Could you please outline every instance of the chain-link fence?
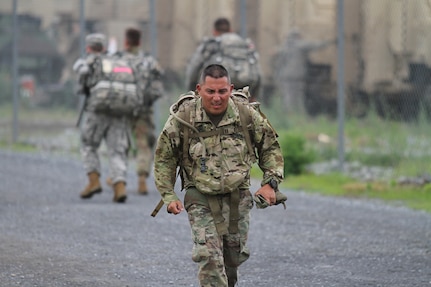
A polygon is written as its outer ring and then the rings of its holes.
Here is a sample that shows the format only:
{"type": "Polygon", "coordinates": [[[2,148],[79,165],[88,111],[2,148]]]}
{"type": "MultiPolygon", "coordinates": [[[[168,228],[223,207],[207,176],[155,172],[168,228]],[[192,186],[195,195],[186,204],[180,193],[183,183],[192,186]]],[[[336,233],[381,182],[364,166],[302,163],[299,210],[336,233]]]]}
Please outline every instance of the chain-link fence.
{"type": "Polygon", "coordinates": [[[431,117],[431,51],[430,47],[431,3],[427,0],[335,0],[317,1],[307,0],[229,1],[197,0],[177,1],[143,0],[107,1],[101,6],[94,0],[75,1],[55,1],[51,0],[31,1],[17,1],[18,30],[13,30],[12,1],[0,4],[0,111],[0,142],[8,143],[12,141],[14,115],[13,108],[12,38],[17,34],[19,103],[17,114],[19,134],[17,141],[48,144],[53,135],[62,134],[62,142],[77,150],[80,142],[74,138],[79,132],[75,125],[78,113],[79,99],[76,95],[75,79],[71,73],[71,65],[80,54],[80,11],[85,11],[85,33],[102,32],[109,36],[112,45],[121,49],[122,34],[127,25],[143,28],[143,50],[153,52],[155,40],[157,57],[166,71],[167,96],[158,103],[158,122],[162,123],[168,114],[168,106],[184,91],[183,78],[187,60],[201,39],[211,34],[213,20],[220,15],[231,18],[236,31],[251,38],[259,50],[264,80],[264,95],[260,100],[263,110],[277,129],[294,131],[305,137],[310,147],[317,151],[317,162],[330,162],[319,167],[326,171],[338,168],[339,150],[343,148],[346,169],[354,168],[358,177],[365,178],[377,176],[395,180],[402,176],[420,176],[428,173],[429,154],[427,147],[431,139],[426,131],[431,117]],[[343,123],[339,121],[337,82],[339,73],[338,50],[341,41],[337,36],[337,6],[343,2],[344,64],[342,68],[344,83],[344,98],[343,123]],[[151,12],[151,4],[155,5],[155,11],[151,12]]]}

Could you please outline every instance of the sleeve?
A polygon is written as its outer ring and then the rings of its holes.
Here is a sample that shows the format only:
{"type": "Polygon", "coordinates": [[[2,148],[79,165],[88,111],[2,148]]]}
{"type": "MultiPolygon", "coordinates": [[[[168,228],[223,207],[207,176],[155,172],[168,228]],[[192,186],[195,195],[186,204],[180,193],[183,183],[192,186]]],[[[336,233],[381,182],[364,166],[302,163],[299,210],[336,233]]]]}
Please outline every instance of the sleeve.
{"type": "Polygon", "coordinates": [[[86,60],[81,58],[80,58],[76,60],[72,67],[73,71],[79,75],[85,75],[89,73],[89,67],[86,60]]]}
{"type": "Polygon", "coordinates": [[[168,204],[179,199],[175,193],[174,188],[176,181],[176,170],[179,163],[178,161],[179,157],[179,136],[175,129],[175,120],[171,115],[167,121],[163,130],[158,139],[155,152],[154,165],[155,184],[165,204],[168,204]]]}
{"type": "Polygon", "coordinates": [[[153,58],[151,58],[150,67],[150,75],[149,92],[152,96],[153,101],[154,101],[163,96],[164,92],[163,78],[164,72],[162,68],[157,60],[153,58]]]}
{"type": "Polygon", "coordinates": [[[89,95],[89,92],[88,87],[90,86],[89,79],[91,71],[88,57],[86,58],[81,58],[77,59],[73,65],[72,69],[75,73],[77,77],[77,81],[80,86],[80,90],[79,94],[84,93],[82,94],[89,95]]]}
{"type": "Polygon", "coordinates": [[[204,52],[206,47],[206,43],[204,42],[199,45],[190,59],[187,66],[186,71],[186,80],[185,85],[187,90],[189,90],[193,91],[196,89],[196,85],[198,82],[199,75],[200,71],[201,70],[205,60],[204,52]]]}
{"type": "Polygon", "coordinates": [[[259,159],[258,164],[263,173],[262,185],[268,183],[271,179],[275,179],[279,183],[284,179],[284,160],[280,145],[278,141],[276,133],[266,117],[258,111],[254,110],[252,118],[253,118],[253,124],[255,128],[254,136],[258,157],[259,159]]]}

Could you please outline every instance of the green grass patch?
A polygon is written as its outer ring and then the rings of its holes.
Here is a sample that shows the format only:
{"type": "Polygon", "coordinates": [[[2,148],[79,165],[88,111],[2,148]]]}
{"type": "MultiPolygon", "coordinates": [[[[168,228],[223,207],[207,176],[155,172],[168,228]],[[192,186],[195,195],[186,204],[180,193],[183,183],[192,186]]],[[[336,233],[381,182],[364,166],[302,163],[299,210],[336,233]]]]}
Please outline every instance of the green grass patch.
{"type": "Polygon", "coordinates": [[[391,204],[403,205],[413,209],[422,210],[431,213],[431,185],[421,186],[401,186],[393,183],[377,182],[366,183],[357,181],[337,173],[332,174],[318,175],[309,174],[289,177],[281,184],[281,187],[294,190],[321,194],[331,196],[339,196],[359,198],[371,198],[384,200],[391,204]]]}
{"type": "Polygon", "coordinates": [[[0,141],[0,149],[6,150],[10,150],[16,152],[35,152],[39,150],[34,146],[29,144],[23,143],[13,143],[15,144],[8,143],[4,141],[0,141]]]}

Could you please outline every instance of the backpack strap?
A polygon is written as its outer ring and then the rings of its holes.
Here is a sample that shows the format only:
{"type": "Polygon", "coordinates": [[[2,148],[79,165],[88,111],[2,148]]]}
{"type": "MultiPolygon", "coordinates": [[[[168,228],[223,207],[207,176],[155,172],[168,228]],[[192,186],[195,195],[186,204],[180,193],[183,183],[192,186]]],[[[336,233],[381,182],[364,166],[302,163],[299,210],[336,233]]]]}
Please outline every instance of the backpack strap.
{"type": "Polygon", "coordinates": [[[239,114],[242,130],[246,143],[251,158],[255,160],[258,157],[256,157],[254,145],[250,135],[253,125],[252,117],[251,112],[249,106],[249,98],[250,96],[248,87],[244,87],[243,89],[236,91],[232,92],[233,97],[232,98],[239,110],[239,114]]]}
{"type": "MultiPolygon", "coordinates": [[[[190,160],[188,156],[188,145],[190,134],[190,128],[196,133],[198,133],[197,129],[193,126],[190,120],[191,118],[190,114],[192,110],[195,106],[195,101],[196,97],[195,93],[192,91],[185,94],[181,95],[180,99],[174,104],[170,108],[170,113],[180,124],[182,135],[182,148],[181,153],[179,157],[180,165],[179,163],[180,168],[178,172],[182,179],[182,189],[184,189],[183,182],[184,184],[184,165],[188,163],[190,160]],[[181,106],[181,111],[179,110],[181,106]]],[[[205,159],[206,151],[204,147],[202,157],[204,161],[205,159]]],[[[200,139],[203,142],[202,136],[200,139]]]]}
{"type": "MultiPolygon", "coordinates": [[[[189,161],[188,154],[188,146],[190,130],[188,127],[184,127],[183,130],[183,140],[182,149],[181,162],[184,163],[180,165],[180,169],[179,172],[182,178],[184,177],[184,165],[189,161]]],[[[189,123],[190,121],[190,116],[191,110],[190,105],[185,105],[184,116],[183,120],[189,123]]],[[[184,189],[183,182],[184,184],[184,180],[182,180],[182,189],[184,189]]],[[[185,125],[180,125],[183,126],[185,125]]]]}
{"type": "Polygon", "coordinates": [[[243,134],[245,138],[249,153],[252,157],[252,158],[255,157],[254,147],[251,140],[250,131],[248,127],[252,122],[251,115],[250,111],[249,110],[245,105],[239,104],[238,107],[240,111],[239,114],[242,128],[243,134]]]}

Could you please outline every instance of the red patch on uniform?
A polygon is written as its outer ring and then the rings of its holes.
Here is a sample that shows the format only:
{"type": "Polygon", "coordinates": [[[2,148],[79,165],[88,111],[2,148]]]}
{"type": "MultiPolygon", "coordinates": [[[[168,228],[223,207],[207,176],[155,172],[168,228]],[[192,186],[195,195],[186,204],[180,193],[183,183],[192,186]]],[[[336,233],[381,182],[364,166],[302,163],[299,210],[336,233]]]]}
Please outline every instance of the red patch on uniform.
{"type": "Polygon", "coordinates": [[[113,69],[113,73],[125,73],[132,74],[133,72],[131,68],[129,67],[114,67],[113,69]]]}

